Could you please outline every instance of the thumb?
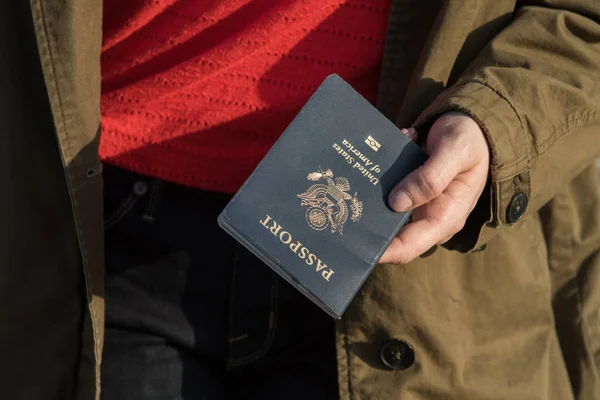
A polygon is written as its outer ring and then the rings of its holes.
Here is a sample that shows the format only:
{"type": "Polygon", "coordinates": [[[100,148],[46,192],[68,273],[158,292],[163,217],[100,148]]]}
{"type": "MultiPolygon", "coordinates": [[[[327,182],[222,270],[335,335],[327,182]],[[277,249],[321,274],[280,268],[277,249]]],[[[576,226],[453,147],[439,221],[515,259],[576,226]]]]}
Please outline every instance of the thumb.
{"type": "Polygon", "coordinates": [[[424,164],[404,178],[391,192],[388,200],[390,208],[397,212],[401,212],[418,207],[432,200],[443,192],[454,178],[463,170],[463,161],[460,156],[461,151],[453,141],[447,140],[437,140],[433,147],[432,152],[429,158],[424,164]]]}

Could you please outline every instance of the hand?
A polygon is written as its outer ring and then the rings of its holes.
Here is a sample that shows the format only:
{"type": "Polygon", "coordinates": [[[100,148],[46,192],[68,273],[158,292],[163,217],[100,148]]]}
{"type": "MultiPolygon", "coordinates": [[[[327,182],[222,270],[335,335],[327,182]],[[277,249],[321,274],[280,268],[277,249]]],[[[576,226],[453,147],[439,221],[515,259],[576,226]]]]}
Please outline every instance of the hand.
{"type": "MultiPolygon", "coordinates": [[[[431,156],[421,167],[414,171],[397,184],[390,194],[388,202],[390,208],[399,212],[414,209],[411,222],[401,229],[379,261],[381,263],[405,264],[411,261],[435,245],[444,243],[461,230],[483,191],[488,177],[490,152],[485,136],[478,124],[467,115],[455,112],[442,115],[432,126],[427,137],[426,152],[431,156]]],[[[402,130],[414,140],[415,130],[402,130]]]]}

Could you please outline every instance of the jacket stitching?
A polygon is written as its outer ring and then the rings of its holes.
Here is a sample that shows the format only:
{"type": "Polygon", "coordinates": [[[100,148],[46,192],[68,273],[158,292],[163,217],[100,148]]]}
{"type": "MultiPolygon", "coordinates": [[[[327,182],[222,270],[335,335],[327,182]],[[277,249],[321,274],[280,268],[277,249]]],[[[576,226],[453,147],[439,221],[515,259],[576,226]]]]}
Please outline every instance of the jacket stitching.
{"type": "MultiPolygon", "coordinates": [[[[498,92],[488,85],[478,80],[473,79],[461,82],[454,85],[453,88],[458,88],[464,86],[470,83],[478,84],[488,89],[506,102],[514,112],[518,119],[522,129],[524,130],[523,122],[520,115],[512,104],[498,92]]],[[[514,160],[507,164],[493,167],[498,171],[503,171],[514,168],[517,165],[526,161],[528,166],[530,165],[530,149],[524,155],[515,160],[514,160]]],[[[456,110],[457,104],[452,104],[441,108],[438,112],[441,113],[451,110],[456,110]]],[[[448,98],[452,98],[452,94],[441,94],[444,96],[443,100],[439,100],[437,101],[445,102],[448,98]]],[[[464,107],[458,105],[458,110],[469,114],[468,110],[464,107]]],[[[525,171],[525,168],[519,168],[519,171],[513,175],[517,175],[525,171]]],[[[507,180],[512,178],[513,176],[501,179],[503,180],[507,180]]],[[[467,98],[463,95],[459,95],[458,98],[467,98]]],[[[421,122],[418,120],[417,125],[421,122]]]]}
{"type": "MultiPolygon", "coordinates": [[[[596,117],[600,114],[600,110],[593,110],[585,113],[578,117],[572,114],[568,115],[563,123],[553,127],[553,131],[551,135],[542,142],[534,147],[538,156],[538,157],[544,155],[556,141],[569,132],[573,130],[581,127],[587,123],[589,123],[591,118],[596,117]]],[[[516,114],[523,129],[530,134],[529,130],[527,130],[520,114],[512,103],[498,91],[484,82],[479,80],[474,79],[474,80],[465,81],[462,85],[470,82],[474,83],[478,83],[492,91],[507,103],[516,114]]],[[[531,163],[530,155],[532,151],[528,151],[526,155],[506,165],[496,168],[499,170],[511,169],[510,168],[526,159],[529,159],[529,167],[531,163]]],[[[522,169],[520,173],[526,170],[522,169]]]]}
{"type": "Polygon", "coordinates": [[[351,370],[350,359],[350,346],[348,338],[347,322],[346,318],[343,319],[344,337],[344,342],[346,354],[347,371],[348,387],[348,394],[350,400],[354,399],[354,394],[353,390],[351,370]]]}
{"type": "Polygon", "coordinates": [[[478,83],[487,88],[493,92],[500,98],[506,102],[513,111],[517,117],[520,123],[522,129],[525,129],[525,125],[523,121],[523,119],[521,115],[513,104],[504,96],[497,90],[491,86],[484,82],[476,79],[468,81],[464,82],[466,83],[472,82],[474,83],[478,83]]]}
{"type": "MultiPolygon", "coordinates": [[[[592,110],[594,111],[589,111],[577,117],[572,114],[567,117],[565,122],[555,127],[552,134],[539,145],[535,147],[540,157],[546,153],[551,148],[554,143],[567,134],[572,131],[590,123],[590,119],[600,116],[600,110],[592,110]],[[546,144],[554,139],[550,145],[546,144]]],[[[598,122],[600,118],[596,118],[593,122],[598,122]]]]}
{"type": "MultiPolygon", "coordinates": [[[[94,345],[96,388],[95,398],[99,398],[100,393],[99,388],[100,381],[99,376],[99,368],[100,352],[97,329],[98,322],[96,314],[92,305],[92,298],[89,273],[87,265],[87,255],[84,238],[81,233],[81,228],[79,220],[79,214],[77,210],[77,202],[73,195],[73,185],[72,176],[66,164],[62,150],[60,153],[65,172],[66,179],[72,203],[72,207],[78,240],[81,244],[80,249],[82,256],[83,269],[86,287],[86,295],[92,323],[92,332],[94,345]]],[[[48,57],[46,59],[49,63],[50,69],[48,72],[49,83],[55,93],[54,97],[50,95],[50,90],[48,90],[50,101],[56,103],[60,113],[60,121],[54,121],[57,123],[56,130],[58,140],[61,141],[59,132],[59,124],[63,131],[67,131],[65,120],[64,110],[60,93],[56,77],[56,67],[54,61],[52,47],[50,43],[50,28],[46,21],[44,8],[41,4],[40,0],[34,0],[32,6],[32,10],[37,10],[38,17],[41,21],[44,35],[43,36],[44,41],[40,43],[48,57]]],[[[64,135],[66,145],[69,158],[72,157],[71,145],[68,135],[64,135]]]]}
{"type": "MultiPolygon", "coordinates": [[[[484,82],[476,79],[472,79],[474,80],[465,81],[462,85],[469,83],[474,83],[479,84],[488,89],[498,96],[501,99],[505,101],[512,110],[516,116],[522,129],[526,131],[525,125],[522,117],[515,106],[501,93],[497,90],[491,86],[484,82]]],[[[513,168],[527,159],[527,166],[530,166],[531,152],[528,148],[527,153],[522,156],[508,164],[501,166],[495,167],[499,171],[504,171],[513,168]]],[[[519,168],[519,172],[514,175],[520,174],[526,170],[526,168],[519,168]]]]}

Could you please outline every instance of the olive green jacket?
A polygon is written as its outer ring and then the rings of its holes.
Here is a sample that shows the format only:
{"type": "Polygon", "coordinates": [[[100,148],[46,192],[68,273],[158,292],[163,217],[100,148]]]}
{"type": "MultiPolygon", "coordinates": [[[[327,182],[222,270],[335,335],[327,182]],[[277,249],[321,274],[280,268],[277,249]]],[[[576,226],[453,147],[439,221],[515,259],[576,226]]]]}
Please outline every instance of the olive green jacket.
{"type": "MultiPolygon", "coordinates": [[[[463,229],[452,241],[406,266],[379,265],[336,328],[341,399],[600,399],[600,193],[593,159],[600,154],[600,0],[393,0],[382,71],[378,107],[399,126],[416,125],[423,133],[438,114],[456,109],[471,115],[484,130],[492,151],[490,184],[463,229]],[[400,347],[389,339],[398,339],[409,345],[400,347]]],[[[3,212],[0,227],[0,399],[99,399],[101,386],[100,370],[103,336],[103,257],[102,168],[97,152],[100,130],[100,88],[101,0],[9,0],[0,4],[0,208],[3,212]]]]}

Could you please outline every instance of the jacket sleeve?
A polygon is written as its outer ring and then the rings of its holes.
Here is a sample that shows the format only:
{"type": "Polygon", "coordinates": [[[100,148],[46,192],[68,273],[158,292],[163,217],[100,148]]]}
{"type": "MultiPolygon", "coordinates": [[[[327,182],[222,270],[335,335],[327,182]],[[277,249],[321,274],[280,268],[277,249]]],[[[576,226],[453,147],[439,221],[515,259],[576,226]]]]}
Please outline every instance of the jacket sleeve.
{"type": "Polygon", "coordinates": [[[495,235],[498,227],[516,222],[522,216],[537,212],[559,189],[592,164],[600,152],[600,0],[547,0],[531,2],[516,9],[512,22],[490,42],[455,84],[442,93],[421,115],[415,123],[417,129],[427,126],[442,113],[453,110],[467,113],[480,125],[486,136],[491,150],[491,167],[489,185],[462,231],[447,244],[449,248],[465,252],[478,248],[495,235]]]}

